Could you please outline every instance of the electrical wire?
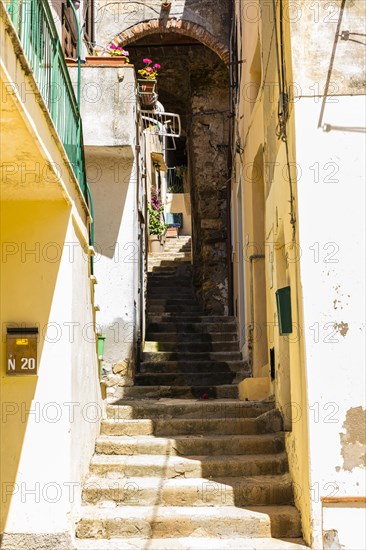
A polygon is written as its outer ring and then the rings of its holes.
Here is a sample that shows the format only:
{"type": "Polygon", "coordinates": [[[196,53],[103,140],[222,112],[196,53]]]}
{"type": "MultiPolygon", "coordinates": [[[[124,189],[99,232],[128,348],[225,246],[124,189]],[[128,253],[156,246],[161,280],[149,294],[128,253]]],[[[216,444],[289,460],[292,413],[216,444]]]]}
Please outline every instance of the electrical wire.
{"type": "Polygon", "coordinates": [[[279,85],[278,121],[278,123],[276,134],[278,138],[285,143],[287,173],[290,192],[290,223],[292,226],[292,240],[295,241],[296,227],[296,218],[294,206],[293,182],[291,172],[289,148],[287,130],[287,124],[289,117],[289,111],[288,107],[289,103],[287,89],[286,67],[285,62],[284,35],[283,21],[284,17],[283,10],[283,0],[279,0],[280,16],[280,44],[279,44],[277,28],[277,11],[275,3],[275,0],[273,0],[274,14],[274,23],[276,30],[275,34],[276,38],[276,56],[278,65],[279,85]]]}

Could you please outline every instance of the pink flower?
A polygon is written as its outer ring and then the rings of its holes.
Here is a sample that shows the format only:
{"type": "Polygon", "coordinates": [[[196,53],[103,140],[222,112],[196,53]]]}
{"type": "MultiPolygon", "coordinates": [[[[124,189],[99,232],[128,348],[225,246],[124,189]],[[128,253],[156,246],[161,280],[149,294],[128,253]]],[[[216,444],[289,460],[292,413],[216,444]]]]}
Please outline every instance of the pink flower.
{"type": "Polygon", "coordinates": [[[125,50],[122,50],[122,55],[128,57],[129,56],[129,52],[125,50]]]}
{"type": "Polygon", "coordinates": [[[147,67],[146,70],[146,72],[151,73],[153,72],[153,69],[151,67],[147,67]]]}
{"type": "Polygon", "coordinates": [[[157,70],[161,68],[161,65],[159,64],[154,64],[153,68],[154,66],[154,69],[158,69],[157,70]]]}
{"type": "Polygon", "coordinates": [[[108,47],[113,50],[115,50],[119,48],[114,44],[113,43],[108,47]]]}
{"type": "Polygon", "coordinates": [[[147,58],[143,59],[143,61],[144,63],[149,65],[150,64],[152,63],[152,60],[148,59],[150,58],[147,58]]]}

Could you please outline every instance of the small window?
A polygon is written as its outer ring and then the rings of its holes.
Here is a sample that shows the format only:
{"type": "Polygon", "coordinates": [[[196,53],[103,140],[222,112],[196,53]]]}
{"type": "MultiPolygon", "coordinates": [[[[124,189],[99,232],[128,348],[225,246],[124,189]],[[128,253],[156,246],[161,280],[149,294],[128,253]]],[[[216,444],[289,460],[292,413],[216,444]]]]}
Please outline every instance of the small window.
{"type": "MultiPolygon", "coordinates": [[[[62,0],[62,45],[65,56],[76,59],[77,55],[77,47],[78,35],[77,26],[75,20],[75,16],[73,11],[69,4],[68,0],[62,0]]],[[[84,0],[83,7],[84,5],[82,17],[83,39],[89,52],[92,52],[95,43],[94,22],[95,7],[94,6],[94,0],[84,0]]]]}

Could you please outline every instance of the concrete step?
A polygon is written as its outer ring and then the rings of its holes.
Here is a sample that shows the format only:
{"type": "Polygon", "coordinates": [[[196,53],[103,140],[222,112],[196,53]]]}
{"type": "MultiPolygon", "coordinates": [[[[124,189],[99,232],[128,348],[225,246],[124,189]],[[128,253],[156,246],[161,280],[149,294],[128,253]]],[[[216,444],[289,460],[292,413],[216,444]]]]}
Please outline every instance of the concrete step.
{"type": "Polygon", "coordinates": [[[129,506],[115,507],[111,509],[91,506],[84,506],[81,512],[81,518],[76,526],[76,537],[83,538],[132,537],[150,539],[153,535],[157,538],[161,537],[184,536],[230,537],[234,532],[238,538],[263,537],[279,537],[284,536],[301,537],[301,530],[299,512],[292,506],[253,506],[245,508],[219,506],[215,507],[177,507],[169,506],[157,508],[153,506],[129,506]]]}
{"type": "Polygon", "coordinates": [[[140,364],[138,374],[164,374],[197,374],[232,373],[250,373],[244,361],[229,361],[225,362],[205,361],[190,361],[180,360],[178,361],[145,361],[140,364]]]}
{"type": "Polygon", "coordinates": [[[209,435],[205,436],[199,435],[183,435],[172,438],[160,438],[152,436],[113,436],[107,435],[99,436],[96,441],[96,452],[100,454],[119,455],[162,455],[166,456],[173,455],[193,456],[202,455],[218,456],[227,455],[244,455],[272,454],[283,452],[285,448],[284,434],[282,432],[274,434],[248,435],[209,435]]]}
{"type": "Polygon", "coordinates": [[[119,388],[118,398],[139,398],[143,397],[147,399],[164,398],[205,398],[206,394],[211,399],[232,398],[238,398],[238,390],[236,385],[226,384],[224,385],[203,385],[194,387],[185,385],[172,387],[164,385],[148,386],[137,386],[123,387],[119,388]]]}
{"type": "MultiPolygon", "coordinates": [[[[223,327],[222,323],[184,323],[164,322],[159,323],[150,323],[148,326],[148,332],[171,333],[205,333],[209,334],[213,332],[222,332],[223,327]]],[[[232,322],[226,322],[225,325],[225,332],[237,332],[237,328],[236,323],[232,322]]]]}
{"type": "Polygon", "coordinates": [[[153,435],[157,437],[168,437],[176,435],[193,434],[240,435],[251,435],[258,434],[258,428],[256,419],[250,418],[231,418],[227,419],[128,419],[106,419],[101,422],[101,435],[108,435],[125,436],[153,435]]]}
{"type": "Polygon", "coordinates": [[[107,405],[107,414],[108,418],[122,419],[151,418],[200,418],[204,419],[209,418],[253,418],[273,409],[273,403],[269,403],[257,401],[221,400],[166,399],[162,400],[142,400],[128,401],[120,400],[113,404],[107,405]]]}
{"type": "Polygon", "coordinates": [[[106,539],[77,539],[75,540],[77,550],[311,550],[305,544],[303,540],[298,538],[288,539],[276,539],[271,537],[263,538],[233,538],[233,536],[223,538],[192,537],[184,538],[178,536],[174,538],[151,538],[147,540],[138,538],[128,539],[124,538],[106,539]]]}
{"type": "Polygon", "coordinates": [[[292,481],[288,473],[280,475],[252,476],[248,477],[220,477],[216,476],[212,479],[205,479],[201,477],[167,479],[158,477],[147,477],[109,478],[98,476],[89,476],[85,483],[82,495],[83,502],[87,504],[101,505],[105,503],[115,503],[119,505],[138,506],[191,506],[195,507],[214,506],[280,505],[292,503],[293,498],[292,481]]]}
{"type": "MultiPolygon", "coordinates": [[[[165,351],[179,351],[178,346],[189,346],[193,344],[217,344],[218,348],[217,351],[225,351],[226,348],[222,349],[221,346],[226,344],[235,345],[237,350],[239,349],[239,342],[237,339],[237,334],[230,332],[218,332],[209,334],[199,333],[182,334],[172,333],[151,333],[150,331],[145,343],[145,348],[151,344],[159,343],[159,352],[161,344],[169,344],[173,347],[165,351]]],[[[200,351],[199,349],[195,349],[192,351],[200,351]]]]}
{"type": "Polygon", "coordinates": [[[135,384],[138,386],[177,386],[179,387],[184,385],[195,386],[203,386],[213,384],[218,386],[232,384],[236,381],[237,384],[244,378],[237,374],[229,371],[223,372],[201,373],[200,372],[186,373],[165,373],[137,374],[135,377],[135,384]],[[239,376],[238,379],[235,377],[239,376]]]}
{"type": "Polygon", "coordinates": [[[115,455],[93,455],[90,466],[90,474],[97,476],[104,476],[108,478],[115,479],[130,477],[152,477],[156,476],[162,478],[211,478],[215,481],[217,477],[275,475],[286,473],[288,469],[287,453],[279,453],[274,455],[200,456],[194,456],[180,457],[176,456],[144,455],[123,456],[115,455]]]}

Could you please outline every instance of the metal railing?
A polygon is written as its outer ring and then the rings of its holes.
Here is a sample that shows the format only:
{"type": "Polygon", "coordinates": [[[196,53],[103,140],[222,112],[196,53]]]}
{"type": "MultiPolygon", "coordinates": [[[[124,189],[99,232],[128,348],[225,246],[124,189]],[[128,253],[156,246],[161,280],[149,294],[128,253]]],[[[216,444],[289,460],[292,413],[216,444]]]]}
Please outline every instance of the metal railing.
{"type": "Polygon", "coordinates": [[[153,134],[165,137],[179,138],[181,134],[181,122],[179,114],[158,111],[154,110],[149,111],[147,110],[140,110],[142,131],[148,134],[153,134]]]}
{"type": "Polygon", "coordinates": [[[38,86],[77,180],[84,196],[88,203],[84,154],[82,142],[82,130],[80,113],[67,67],[52,13],[47,0],[4,0],[8,13],[16,30],[27,60],[32,70],[34,78],[38,86]]]}

